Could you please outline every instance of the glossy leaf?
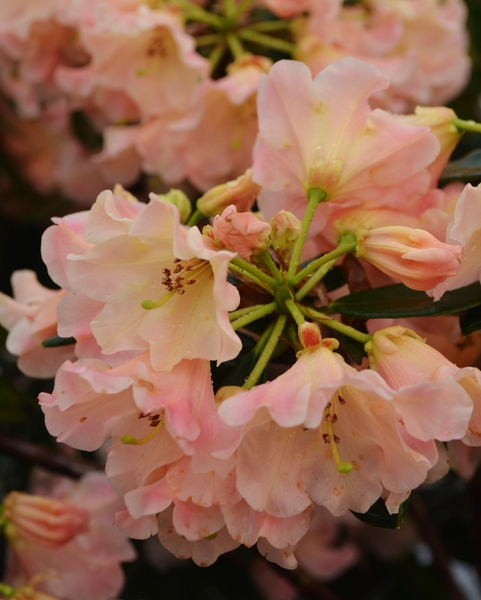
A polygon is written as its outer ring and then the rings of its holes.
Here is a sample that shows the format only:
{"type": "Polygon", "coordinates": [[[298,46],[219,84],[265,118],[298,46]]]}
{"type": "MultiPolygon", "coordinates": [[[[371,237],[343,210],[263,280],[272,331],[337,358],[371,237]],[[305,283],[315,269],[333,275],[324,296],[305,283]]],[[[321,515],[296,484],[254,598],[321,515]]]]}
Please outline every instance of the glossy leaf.
{"type": "Polygon", "coordinates": [[[389,514],[384,502],[382,499],[378,499],[370,508],[366,513],[359,513],[352,511],[351,512],[356,518],[364,523],[380,528],[391,529],[400,529],[401,526],[406,516],[410,501],[410,496],[406,501],[401,504],[398,514],[389,514]]]}
{"type": "Polygon", "coordinates": [[[477,306],[467,311],[460,319],[460,324],[461,330],[463,335],[466,336],[481,329],[481,306],[477,306]]]}
{"type": "Polygon", "coordinates": [[[46,339],[42,343],[43,348],[49,348],[62,346],[71,345],[76,343],[76,339],[72,337],[64,338],[58,336],[54,336],[46,339]]]}
{"type": "Polygon", "coordinates": [[[462,181],[466,183],[477,183],[481,182],[481,149],[476,149],[460,159],[447,164],[441,175],[440,180],[441,185],[454,181],[462,181]]]}
{"type": "Polygon", "coordinates": [[[412,290],[401,284],[397,284],[363,291],[343,297],[331,303],[323,312],[337,313],[362,319],[381,318],[395,318],[419,316],[431,316],[453,314],[481,305],[481,285],[477,282],[465,287],[445,293],[441,299],[436,302],[423,292],[412,290]]]}

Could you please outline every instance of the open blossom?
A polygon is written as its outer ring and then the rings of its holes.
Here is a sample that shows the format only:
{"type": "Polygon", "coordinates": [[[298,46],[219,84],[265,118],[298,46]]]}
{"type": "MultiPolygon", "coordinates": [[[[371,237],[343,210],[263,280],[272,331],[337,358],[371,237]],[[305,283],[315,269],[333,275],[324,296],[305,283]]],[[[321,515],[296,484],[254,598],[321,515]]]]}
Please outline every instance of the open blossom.
{"type": "Polygon", "coordinates": [[[227,248],[235,252],[242,258],[247,259],[253,254],[261,254],[270,244],[270,238],[271,226],[258,218],[253,214],[249,212],[237,212],[236,206],[232,205],[224,210],[222,214],[215,217],[213,224],[213,233],[215,237],[218,237],[227,248]]]}
{"type": "Polygon", "coordinates": [[[312,188],[320,188],[326,195],[325,202],[317,209],[309,235],[314,235],[322,229],[329,215],[331,205],[348,206],[363,204],[370,208],[407,206],[420,197],[428,190],[432,178],[426,169],[439,153],[439,142],[427,127],[412,126],[379,109],[371,110],[368,100],[375,91],[387,87],[388,82],[377,69],[354,59],[347,58],[330,65],[312,81],[308,68],[299,62],[283,61],[276,63],[260,83],[258,108],[260,132],[254,152],[253,179],[262,186],[258,204],[266,218],[270,218],[281,209],[289,210],[301,219],[306,206],[306,192],[312,188]]]}
{"type": "MultiPolygon", "coordinates": [[[[74,302],[82,314],[91,314],[90,328],[104,355],[113,355],[122,351],[140,352],[150,349],[152,365],[156,370],[169,370],[183,359],[203,358],[220,362],[234,358],[242,346],[229,321],[227,312],[236,308],[239,301],[238,291],[226,281],[228,265],[234,254],[226,250],[220,250],[214,242],[194,227],[189,230],[180,225],[178,209],[152,193],[150,204],[133,203],[120,198],[116,200],[121,217],[108,214],[105,194],[98,200],[85,222],[83,241],[78,235],[73,243],[84,246],[85,250],[78,254],[74,250],[62,260],[67,289],[71,292],[65,299],[66,304],[74,302]]],[[[44,258],[48,266],[52,265],[51,276],[55,279],[56,264],[60,261],[56,249],[62,232],[54,226],[53,231],[47,231],[43,244],[44,258]]]]}
{"type": "Polygon", "coordinates": [[[60,301],[66,294],[66,290],[54,290],[43,287],[37,280],[36,275],[33,271],[23,270],[13,272],[12,279],[14,299],[0,293],[0,324],[9,331],[6,343],[7,349],[13,354],[19,357],[18,366],[21,371],[32,377],[47,378],[53,377],[61,364],[66,360],[73,357],[71,346],[67,346],[52,348],[45,348],[41,345],[45,340],[57,335],[57,308],[60,301]]]}
{"type": "Polygon", "coordinates": [[[441,441],[459,439],[471,446],[481,446],[481,374],[478,369],[471,367],[459,368],[434,349],[429,346],[414,332],[401,326],[393,326],[376,332],[371,340],[366,346],[371,366],[395,389],[405,386],[426,382],[434,383],[438,388],[438,397],[443,405],[428,417],[434,427],[438,428],[435,438],[441,441]]]}
{"type": "Polygon", "coordinates": [[[356,250],[357,256],[363,258],[387,274],[402,281],[406,286],[416,290],[429,290],[437,283],[441,283],[449,277],[456,274],[459,268],[462,251],[461,246],[442,243],[429,233],[423,230],[400,226],[387,226],[370,230],[363,234],[359,235],[356,250]]]}
{"type": "Polygon", "coordinates": [[[463,191],[456,204],[453,220],[448,227],[447,236],[447,241],[452,244],[460,244],[463,248],[463,254],[459,270],[452,276],[441,282],[428,292],[435,300],[439,300],[446,291],[460,288],[481,279],[481,264],[480,255],[481,233],[481,189],[468,184],[463,191]]]}
{"type": "Polygon", "coordinates": [[[13,554],[9,567],[11,572],[12,586],[37,577],[38,583],[35,587],[41,591],[56,596],[73,600],[109,600],[120,591],[124,580],[120,562],[134,560],[135,552],[123,534],[113,528],[114,513],[122,507],[122,503],[109,485],[103,473],[89,473],[76,483],[65,480],[55,498],[33,496],[28,499],[14,495],[6,496],[5,515],[7,519],[6,533],[13,554]]]}
{"type": "Polygon", "coordinates": [[[87,65],[77,68],[63,67],[57,71],[57,81],[60,88],[72,95],[87,98],[98,89],[122,91],[136,104],[140,115],[144,118],[165,113],[181,114],[188,106],[192,92],[199,80],[206,77],[209,69],[208,62],[195,52],[193,38],[184,32],[180,18],[173,10],[154,10],[143,4],[131,11],[121,11],[103,2],[91,12],[94,18],[87,21],[79,28],[80,38],[91,59],[87,65]]]}
{"type": "MultiPolygon", "coordinates": [[[[275,380],[229,398],[220,405],[219,414],[229,425],[244,426],[243,438],[237,450],[237,489],[252,508],[280,517],[288,517],[302,512],[312,501],[325,506],[337,516],[349,509],[364,513],[380,496],[383,489],[403,499],[426,478],[427,472],[437,461],[437,454],[432,437],[437,433],[439,424],[428,421],[422,416],[441,408],[441,403],[435,394],[435,386],[427,383],[394,391],[377,374],[370,371],[359,372],[345,364],[340,355],[333,351],[336,346],[335,340],[322,340],[312,324],[299,329],[306,348],[294,366],[275,380]],[[419,397],[424,398],[422,403],[412,401],[419,397]]],[[[399,501],[387,502],[392,513],[398,511],[399,501]]]]}

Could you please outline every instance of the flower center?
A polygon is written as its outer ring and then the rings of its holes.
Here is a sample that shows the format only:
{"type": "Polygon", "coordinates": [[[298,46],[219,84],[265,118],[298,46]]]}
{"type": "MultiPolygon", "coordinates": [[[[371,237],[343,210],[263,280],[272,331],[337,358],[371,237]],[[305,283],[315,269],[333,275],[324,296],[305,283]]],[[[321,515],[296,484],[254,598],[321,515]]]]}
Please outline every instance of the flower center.
{"type": "Polygon", "coordinates": [[[136,438],[130,434],[126,434],[121,437],[120,440],[123,444],[130,445],[142,445],[152,440],[157,434],[164,425],[163,410],[158,413],[153,414],[149,413],[147,414],[139,413],[138,418],[140,419],[147,418],[149,422],[150,427],[153,427],[153,431],[141,438],[136,438]]]}

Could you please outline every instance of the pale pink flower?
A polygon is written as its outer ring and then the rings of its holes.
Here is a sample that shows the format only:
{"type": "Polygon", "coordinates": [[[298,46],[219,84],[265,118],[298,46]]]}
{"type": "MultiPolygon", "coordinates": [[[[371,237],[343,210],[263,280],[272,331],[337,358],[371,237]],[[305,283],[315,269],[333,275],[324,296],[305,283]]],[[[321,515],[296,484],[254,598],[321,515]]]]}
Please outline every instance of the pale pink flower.
{"type": "Polygon", "coordinates": [[[435,414],[428,415],[432,426],[438,430],[433,437],[441,441],[459,439],[471,446],[481,446],[481,374],[478,369],[471,367],[459,368],[437,351],[429,346],[414,332],[401,326],[393,326],[376,332],[372,340],[365,345],[371,367],[383,377],[392,388],[397,389],[407,385],[414,385],[424,382],[434,383],[438,388],[438,398],[441,403],[435,414]]]}
{"type": "MultiPolygon", "coordinates": [[[[239,301],[238,291],[226,281],[228,265],[234,255],[226,250],[219,250],[217,245],[195,227],[189,230],[180,225],[178,209],[174,205],[163,202],[153,193],[149,205],[142,205],[133,218],[114,220],[115,228],[100,236],[105,211],[100,203],[95,205],[86,221],[84,247],[92,244],[89,250],[68,255],[66,269],[67,289],[71,290],[64,303],[74,302],[81,314],[87,314],[92,332],[104,355],[113,355],[123,351],[139,353],[150,348],[152,365],[155,369],[169,370],[182,359],[203,358],[220,362],[234,358],[240,350],[240,341],[229,323],[228,311],[236,309],[239,301]]],[[[52,255],[54,263],[59,260],[51,245],[56,243],[56,232],[47,232],[44,242],[44,258],[52,255]]]]}
{"type": "Polygon", "coordinates": [[[81,27],[79,37],[92,59],[87,66],[75,69],[59,68],[58,83],[67,85],[71,93],[74,89],[80,97],[88,98],[98,88],[125,92],[136,104],[143,118],[168,113],[179,115],[188,107],[191,95],[198,82],[208,76],[209,62],[196,53],[193,38],[184,32],[180,18],[176,12],[165,9],[155,11],[142,3],[136,10],[122,12],[104,3],[99,5],[93,13],[94,21],[81,27]]]}
{"type": "Polygon", "coordinates": [[[318,208],[310,232],[311,236],[321,231],[328,217],[331,205],[349,206],[363,204],[368,208],[407,206],[425,193],[429,187],[431,178],[426,169],[439,153],[439,143],[428,128],[407,125],[394,116],[379,109],[372,111],[367,101],[375,91],[386,88],[389,83],[378,70],[354,59],[344,59],[329,66],[312,81],[308,68],[300,63],[289,61],[279,61],[262,80],[259,89],[259,135],[254,153],[253,179],[263,187],[259,197],[259,206],[266,218],[270,218],[281,209],[289,210],[302,219],[306,204],[306,192],[312,188],[319,188],[325,192],[327,201],[318,208]]]}
{"type": "MultiPolygon", "coordinates": [[[[52,526],[56,524],[56,520],[65,521],[69,515],[78,515],[78,526],[67,527],[66,533],[72,534],[71,539],[66,534],[64,542],[55,547],[46,547],[41,541],[45,536],[39,535],[36,541],[20,527],[11,535],[7,532],[14,556],[9,566],[19,580],[27,581],[38,574],[49,574],[36,587],[44,592],[63,598],[67,597],[72,600],[108,600],[117,594],[123,586],[124,578],[119,562],[134,560],[135,552],[123,534],[113,528],[114,513],[122,507],[122,502],[112,490],[103,473],[88,473],[77,484],[64,479],[56,499],[44,498],[43,502],[33,501],[37,512],[47,510],[46,524],[52,517],[52,526]]],[[[54,539],[57,529],[51,529],[46,536],[54,539]]],[[[38,523],[42,523],[42,518],[38,517],[38,523]]],[[[12,523],[17,526],[18,518],[12,523]]],[[[32,502],[28,511],[32,512],[32,502]]],[[[24,512],[22,519],[28,518],[24,512]]]]}
{"type": "Polygon", "coordinates": [[[325,506],[337,516],[349,509],[364,513],[381,494],[384,488],[397,494],[406,493],[423,482],[428,471],[437,460],[437,454],[432,437],[437,433],[440,423],[428,421],[422,416],[437,410],[443,405],[434,393],[436,389],[432,384],[422,384],[416,389],[407,387],[395,392],[375,373],[370,371],[359,372],[345,364],[341,357],[332,350],[336,345],[333,339],[315,343],[314,336],[306,336],[307,347],[293,367],[273,381],[227,399],[219,406],[219,414],[229,425],[245,425],[244,435],[237,451],[237,489],[253,509],[281,517],[293,516],[305,510],[312,501],[325,506]],[[423,397],[423,403],[413,402],[413,397],[423,397]],[[403,418],[404,428],[399,425],[399,418],[403,418]]]}
{"type": "Polygon", "coordinates": [[[459,268],[462,252],[461,246],[444,244],[424,230],[392,225],[370,230],[358,236],[356,251],[357,256],[366,260],[388,275],[403,282],[406,286],[416,290],[429,290],[435,285],[456,274],[459,268]]]}
{"type": "Polygon", "coordinates": [[[252,213],[248,212],[237,212],[236,206],[232,205],[224,210],[222,214],[215,217],[213,224],[213,235],[221,240],[225,247],[237,253],[241,258],[246,259],[250,258],[254,254],[260,254],[270,246],[270,238],[271,226],[258,218],[252,213]]]}
{"type": "Polygon", "coordinates": [[[310,8],[311,0],[263,0],[262,3],[266,5],[269,9],[282,18],[289,18],[293,16],[301,14],[310,8]]]}
{"type": "Polygon", "coordinates": [[[9,331],[6,343],[7,349],[14,355],[19,356],[18,365],[20,370],[31,377],[46,378],[53,377],[61,364],[66,360],[73,357],[72,345],[49,348],[43,348],[42,343],[47,339],[57,335],[57,308],[60,301],[66,294],[66,290],[53,290],[46,288],[39,283],[34,272],[28,270],[14,271],[12,278],[12,284],[14,299],[0,293],[0,324],[9,331]]]}
{"type": "Polygon", "coordinates": [[[468,184],[460,196],[455,208],[453,220],[448,227],[447,238],[448,243],[459,244],[463,247],[463,253],[459,270],[455,274],[439,284],[428,292],[435,300],[439,300],[446,291],[460,288],[481,279],[481,264],[479,251],[481,240],[481,189],[468,184]]]}

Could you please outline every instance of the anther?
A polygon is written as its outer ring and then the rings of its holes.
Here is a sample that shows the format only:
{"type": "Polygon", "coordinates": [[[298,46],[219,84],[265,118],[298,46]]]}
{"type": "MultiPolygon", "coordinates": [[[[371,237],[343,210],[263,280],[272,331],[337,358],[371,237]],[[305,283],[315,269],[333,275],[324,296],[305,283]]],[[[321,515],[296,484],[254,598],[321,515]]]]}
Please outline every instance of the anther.
{"type": "Polygon", "coordinates": [[[344,405],[346,401],[345,402],[344,398],[341,398],[343,397],[339,395],[338,398],[339,403],[342,405],[344,405]]]}
{"type": "Polygon", "coordinates": [[[334,439],[335,443],[338,443],[336,444],[340,443],[341,440],[338,436],[334,434],[334,439]]]}
{"type": "Polygon", "coordinates": [[[327,422],[331,422],[332,420],[331,414],[329,413],[328,412],[325,416],[325,421],[327,422]]]}
{"type": "Polygon", "coordinates": [[[150,412],[148,418],[151,421],[156,420],[157,422],[160,418],[160,414],[150,415],[150,412]]]}
{"type": "Polygon", "coordinates": [[[190,280],[186,280],[185,283],[188,285],[192,285],[196,283],[196,280],[192,279],[188,279],[190,280]]]}
{"type": "Polygon", "coordinates": [[[326,406],[326,409],[330,409],[332,405],[331,401],[330,403],[329,401],[326,406]]]}
{"type": "Polygon", "coordinates": [[[185,290],[183,289],[177,289],[177,294],[181,295],[185,294],[185,290]]]}
{"type": "Polygon", "coordinates": [[[172,261],[175,263],[178,263],[182,261],[182,259],[176,258],[172,261]]]}
{"type": "Polygon", "coordinates": [[[330,444],[331,442],[331,438],[329,434],[323,434],[322,436],[324,441],[326,444],[330,444]]]}
{"type": "Polygon", "coordinates": [[[164,275],[169,276],[171,275],[171,273],[170,269],[166,268],[163,268],[162,271],[164,274],[164,275]]]}
{"type": "Polygon", "coordinates": [[[338,417],[337,414],[333,414],[331,418],[331,421],[333,424],[337,422],[338,417]]]}
{"type": "Polygon", "coordinates": [[[160,422],[160,420],[157,420],[153,421],[149,424],[151,428],[152,427],[156,427],[160,422]]]}

